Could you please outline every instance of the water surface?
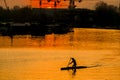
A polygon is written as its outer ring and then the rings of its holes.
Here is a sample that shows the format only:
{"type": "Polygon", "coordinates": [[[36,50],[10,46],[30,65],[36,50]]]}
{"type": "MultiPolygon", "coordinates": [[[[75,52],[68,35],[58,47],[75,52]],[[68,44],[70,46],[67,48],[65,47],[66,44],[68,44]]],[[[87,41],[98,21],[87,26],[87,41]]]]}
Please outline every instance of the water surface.
{"type": "Polygon", "coordinates": [[[43,36],[17,35],[12,38],[8,36],[0,36],[0,80],[119,80],[120,78],[120,31],[118,30],[95,29],[81,29],[76,28],[75,27],[74,32],[66,34],[50,34],[43,36]],[[76,60],[78,65],[87,66],[91,66],[98,65],[100,66],[96,67],[81,69],[77,70],[75,74],[73,76],[73,71],[71,70],[61,71],[60,68],[66,66],[67,66],[70,57],[74,57],[76,60]]]}

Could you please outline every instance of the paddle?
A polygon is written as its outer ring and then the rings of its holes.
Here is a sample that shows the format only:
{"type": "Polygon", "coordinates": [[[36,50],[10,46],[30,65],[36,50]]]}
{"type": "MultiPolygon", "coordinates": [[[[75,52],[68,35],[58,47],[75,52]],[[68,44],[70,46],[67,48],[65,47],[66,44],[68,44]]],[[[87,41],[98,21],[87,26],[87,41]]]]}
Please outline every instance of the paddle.
{"type": "Polygon", "coordinates": [[[70,61],[72,59],[69,59],[67,67],[69,67],[70,61]]]}

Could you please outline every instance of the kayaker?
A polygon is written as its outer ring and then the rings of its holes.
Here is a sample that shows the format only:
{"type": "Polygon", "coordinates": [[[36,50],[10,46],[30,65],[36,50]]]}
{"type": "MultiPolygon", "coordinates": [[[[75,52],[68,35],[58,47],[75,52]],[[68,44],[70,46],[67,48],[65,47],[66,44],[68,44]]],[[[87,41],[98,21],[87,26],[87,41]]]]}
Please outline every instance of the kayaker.
{"type": "Polygon", "coordinates": [[[73,68],[74,67],[75,70],[76,68],[76,64],[77,66],[76,60],[74,58],[70,58],[70,60],[68,64],[68,67],[71,63],[73,68]]]}

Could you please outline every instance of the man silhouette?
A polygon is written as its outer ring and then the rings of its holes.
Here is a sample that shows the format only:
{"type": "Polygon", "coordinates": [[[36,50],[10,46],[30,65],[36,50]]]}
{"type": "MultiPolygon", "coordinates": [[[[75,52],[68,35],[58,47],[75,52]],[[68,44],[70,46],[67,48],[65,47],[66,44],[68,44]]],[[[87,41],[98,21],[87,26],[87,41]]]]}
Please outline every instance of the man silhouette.
{"type": "Polygon", "coordinates": [[[75,59],[74,58],[70,58],[70,60],[68,64],[68,67],[71,63],[72,65],[73,69],[72,67],[73,72],[72,75],[75,75],[76,71],[76,66],[77,64],[75,59]]]}
{"type": "Polygon", "coordinates": [[[76,60],[74,58],[70,58],[70,62],[68,63],[68,67],[71,63],[72,65],[72,66],[75,70],[76,68],[76,64],[77,66],[76,60]]]}

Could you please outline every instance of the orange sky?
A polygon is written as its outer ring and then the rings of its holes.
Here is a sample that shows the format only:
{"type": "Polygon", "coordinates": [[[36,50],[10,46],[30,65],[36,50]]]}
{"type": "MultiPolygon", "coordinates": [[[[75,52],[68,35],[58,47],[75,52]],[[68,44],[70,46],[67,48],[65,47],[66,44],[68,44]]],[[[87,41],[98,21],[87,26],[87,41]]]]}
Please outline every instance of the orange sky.
{"type": "MultiPolygon", "coordinates": [[[[42,5],[40,7],[39,2],[39,0],[34,0],[36,1],[31,1],[32,7],[35,7],[40,8],[38,7],[47,8],[54,8],[54,0],[53,0],[50,2],[49,2],[46,0],[42,0],[42,5]]],[[[62,0],[59,4],[58,2],[56,8],[67,8],[68,6],[69,1],[68,3],[68,1],[64,1],[62,0]]]]}
{"type": "MultiPolygon", "coordinates": [[[[101,1],[107,2],[108,4],[119,5],[120,0],[119,2],[119,0],[81,0],[83,1],[79,3],[77,0],[76,1],[75,3],[78,8],[85,8],[94,9],[94,7],[96,3],[96,2],[101,1]]],[[[31,1],[33,2],[29,2],[32,0],[6,0],[9,7],[11,8],[16,5],[21,6],[19,7],[24,6],[32,4],[30,3],[35,4],[31,6],[35,7],[39,7],[39,2],[36,2],[39,0],[35,0],[35,2],[31,1]]],[[[51,2],[47,2],[47,0],[42,0],[43,4],[42,7],[44,7],[49,8],[55,6],[53,4],[55,3],[51,2]]],[[[68,8],[68,5],[69,1],[67,1],[61,0],[60,5],[59,3],[57,7],[60,8],[60,7],[64,8],[68,8]]],[[[3,6],[4,8],[4,0],[0,0],[0,6],[3,6]]]]}

